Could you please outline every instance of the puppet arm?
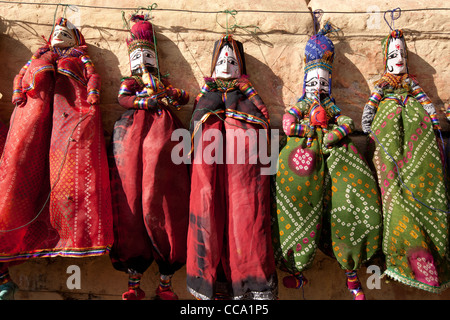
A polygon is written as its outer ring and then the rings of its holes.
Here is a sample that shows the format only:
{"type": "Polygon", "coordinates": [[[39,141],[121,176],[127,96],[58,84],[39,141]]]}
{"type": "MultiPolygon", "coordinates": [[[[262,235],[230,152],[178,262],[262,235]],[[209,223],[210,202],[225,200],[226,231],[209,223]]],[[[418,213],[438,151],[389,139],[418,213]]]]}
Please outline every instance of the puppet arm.
{"type": "MultiPolygon", "coordinates": [[[[150,97],[140,97],[136,95],[137,89],[139,89],[137,83],[134,79],[125,79],[122,83],[119,91],[118,100],[119,104],[123,107],[127,109],[139,109],[148,110],[152,108],[158,107],[158,100],[154,98],[150,97]]],[[[146,90],[142,88],[141,86],[140,90],[146,90]]]]}
{"type": "Polygon", "coordinates": [[[338,125],[339,126],[325,134],[324,141],[324,142],[327,146],[328,147],[336,143],[346,136],[353,132],[354,128],[354,124],[353,120],[349,117],[341,115],[335,116],[335,120],[338,125]]]}
{"type": "Polygon", "coordinates": [[[168,99],[170,104],[175,107],[178,108],[183,105],[186,105],[189,101],[189,93],[186,91],[182,89],[175,88],[165,79],[163,79],[162,82],[164,85],[168,99]]]}
{"type": "Polygon", "coordinates": [[[240,91],[245,94],[245,95],[261,112],[268,121],[269,121],[270,117],[269,118],[269,113],[266,106],[257,92],[251,83],[247,76],[242,76],[237,80],[237,85],[240,91]]]}
{"type": "MultiPolygon", "coordinates": [[[[39,48],[27,63],[22,67],[20,71],[15,77],[13,83],[13,88],[12,103],[22,108],[25,104],[27,99],[26,94],[23,90],[22,81],[25,74],[29,66],[33,60],[41,57],[45,53],[49,51],[49,46],[44,46],[39,48]]],[[[48,60],[52,60],[49,62],[55,62],[51,59],[54,59],[53,55],[50,53],[48,60]]]]}
{"type": "Polygon", "coordinates": [[[383,96],[383,92],[381,88],[375,87],[374,90],[369,98],[369,99],[365,106],[363,111],[361,123],[363,132],[367,134],[371,131],[371,125],[372,123],[378,108],[379,103],[383,96]]]}
{"type": "Polygon", "coordinates": [[[300,124],[299,122],[303,117],[303,113],[300,102],[296,104],[296,105],[289,109],[289,111],[283,115],[283,120],[282,122],[283,126],[283,130],[287,136],[298,136],[303,137],[308,136],[312,132],[308,124],[300,124]]]}
{"type": "Polygon", "coordinates": [[[441,129],[435,107],[434,106],[430,99],[420,86],[416,81],[412,81],[411,93],[414,97],[423,107],[429,115],[431,119],[433,126],[434,129],[441,129]]]}
{"type": "Polygon", "coordinates": [[[13,88],[12,103],[19,107],[23,107],[25,105],[26,101],[27,100],[26,95],[23,91],[22,82],[22,80],[28,68],[31,63],[32,59],[34,59],[34,55],[21,69],[19,73],[15,76],[13,83],[13,88]]]}
{"type": "Polygon", "coordinates": [[[100,95],[101,81],[100,76],[96,73],[95,68],[93,63],[88,55],[81,56],[81,60],[84,64],[86,72],[86,76],[88,81],[87,86],[87,100],[91,105],[100,104],[100,95]]]}

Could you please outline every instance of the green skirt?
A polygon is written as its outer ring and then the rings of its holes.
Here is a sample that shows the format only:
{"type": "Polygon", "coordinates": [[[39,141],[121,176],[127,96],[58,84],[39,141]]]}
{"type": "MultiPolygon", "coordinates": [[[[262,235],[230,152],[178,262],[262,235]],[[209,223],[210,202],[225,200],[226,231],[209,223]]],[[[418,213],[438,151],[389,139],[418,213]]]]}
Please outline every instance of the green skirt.
{"type": "MultiPolygon", "coordinates": [[[[444,169],[440,151],[430,118],[420,103],[412,97],[402,94],[392,94],[380,102],[378,111],[374,119],[369,143],[374,145],[368,149],[373,149],[372,161],[377,173],[381,193],[384,223],[382,246],[386,259],[386,269],[385,274],[407,285],[433,292],[439,292],[448,286],[449,278],[448,241],[448,200],[444,177],[444,169]],[[419,280],[418,273],[422,267],[417,268],[411,265],[411,258],[418,253],[419,257],[428,254],[432,255],[438,276],[438,285],[426,280],[427,272],[419,280]]],[[[430,259],[424,269],[432,268],[430,259]]]]}
{"type": "Polygon", "coordinates": [[[277,264],[281,270],[294,274],[301,273],[311,265],[321,242],[329,243],[332,251],[343,270],[357,270],[363,263],[371,258],[380,247],[381,242],[381,206],[376,182],[368,165],[350,138],[345,137],[330,149],[322,147],[323,130],[317,130],[311,145],[307,148],[307,139],[293,136],[287,138],[287,143],[280,152],[278,169],[273,190],[276,203],[273,207],[272,222],[273,242],[277,264]]]}

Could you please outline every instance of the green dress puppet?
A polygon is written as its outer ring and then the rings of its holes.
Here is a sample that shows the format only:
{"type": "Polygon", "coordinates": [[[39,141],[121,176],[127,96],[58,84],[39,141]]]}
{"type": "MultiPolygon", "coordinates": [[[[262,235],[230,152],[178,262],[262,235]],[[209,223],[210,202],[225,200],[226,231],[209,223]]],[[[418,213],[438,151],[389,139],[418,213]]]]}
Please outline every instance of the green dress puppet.
{"type": "Polygon", "coordinates": [[[386,269],[384,274],[409,286],[438,293],[448,286],[449,278],[448,247],[448,197],[446,187],[441,142],[439,123],[435,108],[416,80],[408,71],[407,47],[402,30],[394,30],[382,41],[385,71],[381,79],[375,82],[374,89],[364,109],[362,120],[363,131],[369,134],[369,158],[376,171],[381,193],[384,227],[382,242],[383,253],[386,257],[386,269]]]}
{"type": "Polygon", "coordinates": [[[283,116],[283,129],[287,136],[287,142],[280,152],[275,187],[276,208],[273,214],[273,241],[277,266],[290,274],[283,279],[283,284],[289,288],[300,288],[307,282],[302,273],[312,265],[317,249],[331,248],[323,251],[335,257],[347,276],[347,286],[355,300],[364,300],[365,296],[356,272],[360,267],[376,253],[380,246],[381,222],[381,205],[375,179],[366,161],[348,135],[355,129],[352,118],[342,115],[331,94],[331,84],[332,64],[334,57],[334,43],[325,35],[334,29],[328,22],[323,29],[309,39],[305,49],[305,73],[302,98],[283,116]]]}

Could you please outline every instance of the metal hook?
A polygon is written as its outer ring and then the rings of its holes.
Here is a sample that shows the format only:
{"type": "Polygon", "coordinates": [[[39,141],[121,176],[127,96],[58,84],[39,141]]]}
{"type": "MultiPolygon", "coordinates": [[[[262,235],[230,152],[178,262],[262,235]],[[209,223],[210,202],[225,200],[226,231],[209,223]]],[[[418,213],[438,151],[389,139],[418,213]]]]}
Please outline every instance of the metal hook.
{"type": "Polygon", "coordinates": [[[396,20],[400,18],[401,14],[401,8],[399,7],[394,9],[385,11],[384,14],[384,19],[387,24],[392,31],[395,29],[394,22],[396,20]],[[386,19],[386,15],[388,12],[390,13],[391,23],[386,19]],[[396,17],[396,13],[398,14],[396,17]]]}

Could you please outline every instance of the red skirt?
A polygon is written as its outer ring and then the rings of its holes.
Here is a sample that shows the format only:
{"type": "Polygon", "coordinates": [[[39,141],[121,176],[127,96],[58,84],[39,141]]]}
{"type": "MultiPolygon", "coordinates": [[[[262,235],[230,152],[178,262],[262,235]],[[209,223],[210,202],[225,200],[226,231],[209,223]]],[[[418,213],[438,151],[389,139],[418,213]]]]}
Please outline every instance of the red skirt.
{"type": "Polygon", "coordinates": [[[85,86],[72,78],[54,72],[53,66],[40,59],[33,59],[23,79],[23,87],[28,88],[26,105],[14,110],[11,120],[8,140],[5,146],[0,167],[0,191],[3,195],[0,201],[0,262],[7,263],[31,258],[61,256],[76,257],[100,255],[106,253],[113,240],[112,225],[111,202],[108,167],[100,111],[97,106],[92,106],[86,101],[87,91],[85,86]]]}
{"type": "Polygon", "coordinates": [[[190,222],[188,236],[187,267],[187,283],[189,292],[200,299],[212,299],[219,294],[225,293],[236,299],[272,299],[276,296],[277,280],[271,239],[270,222],[270,176],[261,174],[262,164],[250,160],[250,150],[256,151],[257,140],[238,139],[231,143],[229,132],[246,126],[242,133],[249,129],[253,129],[257,132],[258,126],[229,118],[224,122],[212,115],[203,124],[201,140],[201,147],[194,145],[195,156],[192,165],[190,207],[190,222]],[[209,129],[217,130],[224,140],[204,138],[209,129]],[[213,149],[222,154],[213,161],[206,156],[210,155],[217,156],[213,149]],[[237,157],[245,155],[245,163],[239,164],[237,157]],[[246,142],[238,148],[238,140],[246,142]],[[231,155],[235,156],[234,161],[226,158],[231,155]],[[220,156],[224,160],[220,163],[220,156]],[[201,155],[202,159],[197,158],[201,155]]]}
{"type": "Polygon", "coordinates": [[[130,269],[142,273],[150,266],[153,261],[157,262],[161,274],[170,275],[183,266],[186,260],[186,244],[189,208],[189,171],[186,164],[175,164],[171,158],[172,149],[179,143],[171,140],[172,131],[182,127],[178,119],[167,109],[161,107],[160,113],[155,111],[135,110],[127,110],[116,123],[114,129],[110,156],[111,184],[113,199],[114,230],[115,240],[110,255],[114,267],[118,270],[126,272],[130,269]]]}

